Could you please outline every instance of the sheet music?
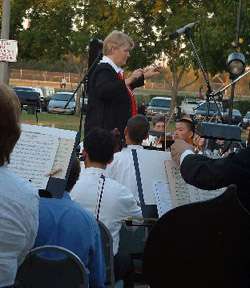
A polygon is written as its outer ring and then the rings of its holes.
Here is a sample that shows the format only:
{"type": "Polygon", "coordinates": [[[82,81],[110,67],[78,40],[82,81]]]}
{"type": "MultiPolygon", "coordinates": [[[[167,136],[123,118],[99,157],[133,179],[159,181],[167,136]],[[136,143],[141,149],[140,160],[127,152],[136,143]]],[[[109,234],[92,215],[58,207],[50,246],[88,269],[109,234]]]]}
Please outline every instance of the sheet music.
{"type": "Polygon", "coordinates": [[[20,138],[17,143],[11,155],[10,159],[10,163],[7,167],[18,175],[30,181],[33,185],[39,189],[45,189],[47,185],[49,178],[47,174],[51,171],[59,143],[58,139],[49,135],[40,134],[36,132],[22,131],[20,138]]]}
{"type": "Polygon", "coordinates": [[[18,175],[31,181],[33,185],[39,189],[46,189],[49,178],[48,174],[53,170],[61,169],[61,171],[54,175],[55,178],[65,179],[67,171],[74,145],[77,132],[73,131],[27,124],[22,124],[21,127],[22,132],[20,138],[15,147],[11,155],[10,164],[7,166],[18,175]]]}
{"type": "Polygon", "coordinates": [[[173,202],[171,196],[169,187],[169,183],[160,181],[155,181],[153,184],[153,190],[157,207],[158,214],[159,218],[167,212],[173,208],[173,202]]]}
{"type": "Polygon", "coordinates": [[[194,202],[205,201],[216,197],[222,194],[225,190],[225,188],[223,188],[215,190],[205,190],[197,188],[185,182],[181,175],[179,168],[173,160],[167,160],[166,162],[165,160],[166,171],[169,181],[169,185],[173,202],[174,207],[180,206],[183,205],[194,202]]]}
{"type": "Polygon", "coordinates": [[[154,194],[152,190],[152,186],[154,181],[161,181],[166,182],[167,180],[165,170],[164,161],[170,159],[170,152],[141,149],[138,149],[137,152],[138,159],[141,179],[142,183],[143,193],[144,200],[146,205],[156,205],[154,194]]]}
{"type": "Polygon", "coordinates": [[[59,168],[62,169],[59,173],[56,174],[56,178],[65,179],[69,163],[71,157],[71,153],[68,153],[71,151],[72,153],[74,146],[75,139],[64,139],[58,138],[61,140],[59,142],[59,146],[56,154],[54,163],[52,169],[55,170],[59,168]]]}

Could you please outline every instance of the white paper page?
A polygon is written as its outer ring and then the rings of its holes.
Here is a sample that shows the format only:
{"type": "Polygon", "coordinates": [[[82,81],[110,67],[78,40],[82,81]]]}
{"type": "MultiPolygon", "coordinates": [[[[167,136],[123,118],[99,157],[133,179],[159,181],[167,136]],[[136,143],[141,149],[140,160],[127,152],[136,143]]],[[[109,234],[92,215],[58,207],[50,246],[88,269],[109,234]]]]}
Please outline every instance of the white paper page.
{"type": "Polygon", "coordinates": [[[22,131],[26,131],[39,133],[41,134],[50,135],[54,137],[66,139],[70,139],[75,140],[75,139],[77,132],[75,131],[49,127],[43,126],[32,125],[26,124],[22,124],[21,127],[22,131]]]}
{"type": "Polygon", "coordinates": [[[173,204],[175,207],[195,202],[204,201],[214,198],[222,194],[225,190],[225,188],[223,188],[215,190],[205,190],[197,188],[185,182],[181,175],[179,168],[175,163],[173,160],[169,160],[165,162],[166,168],[166,170],[168,177],[170,185],[169,185],[173,202],[173,204]]]}
{"type": "Polygon", "coordinates": [[[41,189],[45,189],[47,185],[49,178],[47,174],[51,171],[55,157],[59,144],[59,142],[57,138],[50,135],[45,135],[34,132],[22,131],[20,138],[17,143],[11,155],[10,159],[10,163],[7,167],[18,175],[30,181],[36,188],[41,189]]]}
{"type": "Polygon", "coordinates": [[[153,190],[157,207],[158,215],[160,217],[173,208],[173,203],[171,197],[169,185],[170,184],[165,182],[159,181],[155,181],[153,184],[153,190]]]}
{"type": "Polygon", "coordinates": [[[63,169],[58,173],[54,176],[54,177],[62,179],[65,179],[71,156],[74,146],[75,139],[59,139],[59,145],[55,158],[54,164],[52,170],[63,169]]]}
{"type": "Polygon", "coordinates": [[[165,170],[164,161],[170,159],[170,152],[159,151],[142,149],[137,149],[137,153],[142,184],[143,191],[144,201],[146,205],[154,205],[156,204],[153,191],[152,192],[153,182],[158,181],[166,182],[167,180],[165,170]]]}

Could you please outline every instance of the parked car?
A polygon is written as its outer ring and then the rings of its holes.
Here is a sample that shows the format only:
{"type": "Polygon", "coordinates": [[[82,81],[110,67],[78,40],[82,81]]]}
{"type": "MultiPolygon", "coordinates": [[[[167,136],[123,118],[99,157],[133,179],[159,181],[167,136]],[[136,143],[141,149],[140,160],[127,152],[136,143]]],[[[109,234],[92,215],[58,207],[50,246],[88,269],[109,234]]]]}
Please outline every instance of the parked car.
{"type": "Polygon", "coordinates": [[[161,114],[168,115],[170,111],[171,102],[171,98],[169,97],[153,97],[149,103],[149,104],[146,110],[146,115],[150,120],[154,115],[158,114],[161,114]]]}
{"type": "Polygon", "coordinates": [[[221,113],[222,113],[223,115],[222,110],[223,112],[222,105],[219,101],[217,104],[215,102],[211,102],[210,101],[209,106],[207,102],[202,102],[204,103],[200,103],[196,108],[194,108],[195,113],[194,114],[196,117],[201,116],[207,116],[207,110],[209,107],[209,117],[216,116],[220,115],[218,110],[217,105],[218,105],[219,108],[221,113]]]}
{"type": "MultiPolygon", "coordinates": [[[[237,125],[242,122],[242,116],[239,110],[235,109],[233,109],[232,114],[232,120],[231,124],[235,124],[237,125]]],[[[225,109],[227,110],[223,113],[223,119],[225,123],[229,123],[229,109],[225,109]]]]}
{"type": "Polygon", "coordinates": [[[41,104],[40,93],[36,91],[33,87],[23,86],[17,86],[13,88],[16,93],[17,97],[18,96],[22,109],[28,109],[26,108],[32,107],[32,110],[34,113],[35,109],[36,109],[40,111],[42,107],[41,104]]]}
{"type": "MultiPolygon", "coordinates": [[[[13,88],[15,91],[17,95],[17,96],[23,94],[21,95],[25,95],[26,92],[34,92],[39,93],[36,95],[39,95],[40,103],[41,107],[40,107],[42,111],[46,111],[47,110],[47,106],[48,102],[47,102],[43,91],[42,88],[38,87],[24,86],[17,86],[13,88]]],[[[24,96],[23,96],[24,98],[26,97],[24,96]]]]}
{"type": "Polygon", "coordinates": [[[195,110],[194,110],[201,102],[200,100],[192,99],[184,99],[181,104],[180,109],[181,107],[181,113],[186,115],[190,115],[191,116],[195,114],[195,110]]]}
{"type": "Polygon", "coordinates": [[[250,112],[249,110],[243,118],[242,121],[242,128],[246,129],[249,125],[250,127],[250,112]]]}
{"type": "Polygon", "coordinates": [[[72,92],[58,92],[54,94],[49,102],[49,103],[47,108],[49,113],[56,113],[69,114],[73,114],[75,113],[76,105],[75,99],[73,96],[72,98],[73,94],[72,92]],[[65,108],[64,108],[69,99],[71,99],[67,107],[65,108]]]}

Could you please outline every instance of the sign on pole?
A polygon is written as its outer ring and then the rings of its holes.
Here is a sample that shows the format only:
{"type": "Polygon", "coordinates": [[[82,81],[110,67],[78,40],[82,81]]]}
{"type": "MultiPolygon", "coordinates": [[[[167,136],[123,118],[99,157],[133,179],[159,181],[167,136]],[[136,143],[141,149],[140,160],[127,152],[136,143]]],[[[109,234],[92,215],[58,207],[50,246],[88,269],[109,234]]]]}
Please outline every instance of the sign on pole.
{"type": "Polygon", "coordinates": [[[10,40],[0,39],[0,62],[16,62],[17,60],[18,50],[17,41],[15,40],[10,40]]]}

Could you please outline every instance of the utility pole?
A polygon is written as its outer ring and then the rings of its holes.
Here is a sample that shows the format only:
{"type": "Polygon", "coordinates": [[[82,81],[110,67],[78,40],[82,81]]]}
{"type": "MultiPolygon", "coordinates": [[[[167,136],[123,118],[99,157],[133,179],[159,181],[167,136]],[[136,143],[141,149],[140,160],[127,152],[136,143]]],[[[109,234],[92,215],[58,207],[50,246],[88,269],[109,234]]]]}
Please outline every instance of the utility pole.
{"type": "MultiPolygon", "coordinates": [[[[2,14],[1,39],[9,39],[10,23],[10,0],[3,0],[2,3],[2,14]]],[[[8,62],[0,62],[0,83],[2,82],[6,84],[9,84],[9,75],[8,62]]]]}
{"type": "MultiPolygon", "coordinates": [[[[240,44],[239,40],[240,36],[241,20],[242,8],[242,0],[239,0],[239,3],[237,13],[236,31],[235,46],[236,50],[239,51],[240,51],[240,44]]],[[[233,106],[235,94],[235,91],[236,83],[234,83],[231,88],[231,92],[229,104],[229,112],[228,116],[229,120],[229,124],[233,123],[232,122],[233,110],[233,106]]],[[[233,81],[237,77],[230,75],[230,79],[233,81]]]]}

